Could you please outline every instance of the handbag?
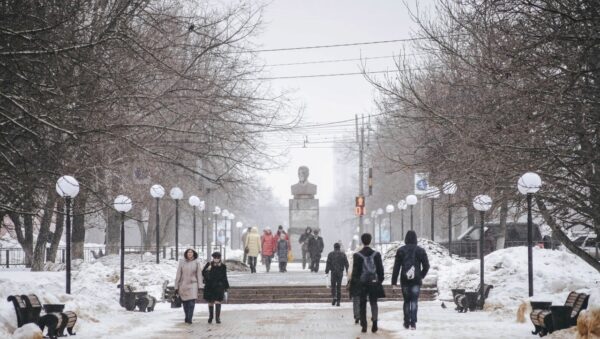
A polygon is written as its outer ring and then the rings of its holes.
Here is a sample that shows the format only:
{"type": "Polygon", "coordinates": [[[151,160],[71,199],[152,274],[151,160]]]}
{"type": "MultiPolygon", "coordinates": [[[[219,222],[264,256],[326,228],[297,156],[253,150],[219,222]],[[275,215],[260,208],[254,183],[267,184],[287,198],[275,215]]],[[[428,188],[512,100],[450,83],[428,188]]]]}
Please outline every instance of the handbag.
{"type": "Polygon", "coordinates": [[[178,308],[182,307],[182,302],[181,298],[178,293],[174,295],[171,301],[171,308],[178,308]]]}
{"type": "Polygon", "coordinates": [[[244,252],[246,254],[250,253],[249,252],[249,248],[247,247],[245,247],[244,252]]]}
{"type": "Polygon", "coordinates": [[[294,257],[291,251],[289,252],[288,253],[288,262],[292,262],[294,259],[294,257]]]}

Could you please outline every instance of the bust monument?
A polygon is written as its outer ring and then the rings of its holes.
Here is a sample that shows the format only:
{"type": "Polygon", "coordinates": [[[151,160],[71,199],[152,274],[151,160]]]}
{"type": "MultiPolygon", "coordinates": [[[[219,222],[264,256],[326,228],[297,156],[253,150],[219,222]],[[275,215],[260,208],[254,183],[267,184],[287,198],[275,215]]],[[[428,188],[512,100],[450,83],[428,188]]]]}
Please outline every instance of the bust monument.
{"type": "Polygon", "coordinates": [[[317,192],[317,185],[313,184],[308,181],[309,172],[309,168],[306,166],[300,166],[298,169],[298,174],[299,182],[291,186],[291,192],[294,199],[313,199],[317,192]]]}

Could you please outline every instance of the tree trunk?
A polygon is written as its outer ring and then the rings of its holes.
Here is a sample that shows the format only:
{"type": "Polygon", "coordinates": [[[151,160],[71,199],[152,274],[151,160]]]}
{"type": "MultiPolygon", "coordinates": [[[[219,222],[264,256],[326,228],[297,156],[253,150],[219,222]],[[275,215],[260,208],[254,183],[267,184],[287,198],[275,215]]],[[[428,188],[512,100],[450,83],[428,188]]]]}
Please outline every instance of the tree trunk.
{"type": "Polygon", "coordinates": [[[118,254],[120,247],[120,218],[119,213],[112,208],[107,208],[106,215],[107,224],[106,231],[106,254],[118,254]]]}
{"type": "Polygon", "coordinates": [[[508,214],[508,201],[507,199],[503,199],[501,203],[500,210],[500,218],[499,223],[500,221],[499,228],[500,226],[499,232],[500,236],[497,240],[496,247],[496,249],[501,249],[505,248],[506,234],[507,228],[506,226],[508,214]]]}
{"type": "Polygon", "coordinates": [[[73,213],[72,241],[72,259],[84,259],[85,228],[85,209],[87,201],[87,195],[84,191],[74,200],[73,213]]]}
{"type": "Polygon", "coordinates": [[[52,236],[50,248],[48,254],[47,261],[52,262],[56,262],[56,256],[57,252],[63,232],[64,226],[64,203],[63,199],[59,199],[56,205],[56,209],[57,213],[56,212],[55,230],[52,236]]]}
{"type": "MultiPolygon", "coordinates": [[[[26,267],[31,267],[33,256],[33,214],[25,214],[23,218],[24,220],[24,240],[21,245],[25,253],[25,263],[26,267]]],[[[31,204],[29,201],[26,206],[26,209],[29,213],[31,210],[31,204]]]]}
{"type": "Polygon", "coordinates": [[[44,206],[44,210],[36,243],[33,255],[33,259],[31,271],[42,271],[44,268],[46,249],[49,233],[50,224],[52,219],[53,214],[53,210],[56,199],[56,194],[53,194],[53,190],[49,190],[47,194],[47,198],[46,202],[44,206]]]}
{"type": "Polygon", "coordinates": [[[557,239],[570,251],[582,259],[587,263],[600,272],[600,262],[583,250],[573,243],[564,233],[551,215],[542,199],[536,196],[536,203],[545,221],[550,227],[552,230],[552,237],[557,239]]]}

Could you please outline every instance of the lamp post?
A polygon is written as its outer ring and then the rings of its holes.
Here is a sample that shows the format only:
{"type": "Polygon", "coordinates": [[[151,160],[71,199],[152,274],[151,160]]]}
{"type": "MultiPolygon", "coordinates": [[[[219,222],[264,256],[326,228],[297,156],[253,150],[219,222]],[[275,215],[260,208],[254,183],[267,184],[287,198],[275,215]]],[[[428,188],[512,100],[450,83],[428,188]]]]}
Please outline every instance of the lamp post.
{"type": "Polygon", "coordinates": [[[417,197],[414,195],[408,195],[406,198],[406,202],[410,207],[410,220],[411,230],[414,230],[413,215],[413,208],[416,203],[417,205],[417,197]]]}
{"type": "MultiPolygon", "coordinates": [[[[212,212],[214,216],[214,237],[213,242],[214,240],[214,246],[218,245],[217,244],[217,233],[218,219],[218,215],[221,214],[221,210],[219,206],[215,206],[214,211],[212,212]]],[[[211,252],[210,249],[209,252],[211,252]]]]}
{"type": "Polygon", "coordinates": [[[182,190],[178,187],[173,187],[170,191],[170,195],[173,200],[175,200],[175,255],[175,260],[178,260],[179,255],[178,248],[178,235],[179,219],[178,206],[179,200],[183,199],[183,194],[182,190]]]}
{"type": "Polygon", "coordinates": [[[542,182],[540,176],[532,172],[527,172],[520,177],[517,184],[518,189],[520,193],[526,195],[527,199],[528,216],[527,220],[528,226],[527,241],[528,239],[528,284],[529,296],[533,297],[533,267],[532,244],[532,229],[533,225],[532,218],[532,201],[533,195],[541,188],[542,182]]]}
{"type": "Polygon", "coordinates": [[[121,213],[121,225],[120,240],[121,244],[120,259],[120,304],[123,305],[124,289],[124,265],[125,243],[125,228],[124,224],[125,218],[125,213],[132,209],[132,201],[126,196],[122,195],[118,195],[115,199],[113,205],[116,210],[121,213]]]}
{"type": "Polygon", "coordinates": [[[242,248],[241,239],[241,230],[243,226],[243,223],[241,221],[237,221],[236,223],[236,227],[238,230],[238,248],[242,248]]]}
{"type": "Polygon", "coordinates": [[[65,198],[66,218],[66,293],[71,294],[71,218],[70,214],[71,200],[75,198],[79,191],[79,183],[73,176],[62,176],[57,180],[56,187],[56,191],[61,197],[65,198]]]}
{"type": "Polygon", "coordinates": [[[159,264],[160,260],[160,234],[159,229],[160,229],[159,207],[160,199],[165,195],[165,189],[160,185],[156,184],[151,187],[150,192],[152,197],[156,199],[156,263],[159,264]]]}
{"type": "Polygon", "coordinates": [[[492,200],[489,196],[485,195],[479,195],[474,198],[473,203],[474,208],[480,212],[480,232],[479,236],[480,246],[480,290],[482,303],[484,300],[484,287],[483,289],[484,281],[484,222],[485,212],[491,208],[492,204],[492,200]]]}
{"type": "Polygon", "coordinates": [[[431,202],[431,240],[434,241],[435,226],[434,209],[435,204],[434,203],[435,199],[439,198],[440,193],[438,188],[434,186],[430,186],[428,190],[427,196],[430,200],[431,202]]]}
{"type": "Polygon", "coordinates": [[[375,210],[371,211],[371,221],[373,225],[372,226],[372,233],[373,239],[375,239],[375,235],[376,221],[377,212],[378,211],[375,210]]]}
{"type": "Polygon", "coordinates": [[[193,247],[195,251],[196,249],[196,209],[201,203],[200,199],[197,196],[193,195],[189,197],[188,202],[191,207],[192,205],[193,213],[193,247]]]}
{"type": "Polygon", "coordinates": [[[452,231],[452,216],[451,199],[452,195],[456,194],[457,187],[455,183],[451,181],[445,182],[442,187],[443,193],[447,195],[448,197],[448,244],[449,254],[451,258],[452,231]]]}
{"type": "Polygon", "coordinates": [[[392,204],[388,204],[386,207],[386,212],[388,213],[389,217],[389,242],[391,242],[393,241],[392,234],[392,214],[394,211],[395,210],[393,205],[392,204]]]}
{"type": "Polygon", "coordinates": [[[205,201],[200,201],[200,203],[198,206],[198,210],[199,208],[202,213],[201,220],[201,246],[204,252],[205,248],[205,223],[204,225],[205,219],[205,210],[206,208],[205,201]]]}
{"type": "Polygon", "coordinates": [[[382,208],[378,208],[377,210],[378,224],[378,233],[379,243],[381,246],[382,242],[382,231],[381,233],[382,228],[381,226],[382,220],[382,216],[384,212],[382,208]]]}
{"type": "Polygon", "coordinates": [[[407,204],[405,200],[400,200],[397,205],[397,206],[401,213],[401,241],[403,236],[404,238],[404,211],[407,207],[407,204]]]}

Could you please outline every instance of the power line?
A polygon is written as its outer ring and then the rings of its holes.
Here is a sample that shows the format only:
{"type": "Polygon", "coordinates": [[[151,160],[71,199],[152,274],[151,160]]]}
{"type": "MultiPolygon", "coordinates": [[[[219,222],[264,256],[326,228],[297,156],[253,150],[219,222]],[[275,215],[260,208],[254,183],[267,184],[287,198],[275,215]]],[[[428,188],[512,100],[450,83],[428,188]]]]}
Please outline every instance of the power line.
{"type": "MultiPolygon", "coordinates": [[[[271,67],[284,66],[299,65],[314,64],[333,63],[342,62],[359,61],[370,60],[383,59],[387,59],[397,57],[394,55],[390,55],[386,56],[371,57],[359,58],[340,59],[318,60],[304,62],[285,63],[266,65],[263,67],[271,67]]],[[[422,54],[404,54],[407,56],[412,55],[410,56],[417,55],[424,55],[422,54]]]]}
{"type": "Polygon", "coordinates": [[[320,74],[306,75],[285,76],[275,77],[267,77],[251,79],[243,79],[246,80],[270,80],[293,79],[311,78],[328,77],[348,76],[357,75],[372,74],[385,73],[396,72],[399,70],[388,70],[384,71],[373,71],[363,72],[341,73],[320,74]]]}

